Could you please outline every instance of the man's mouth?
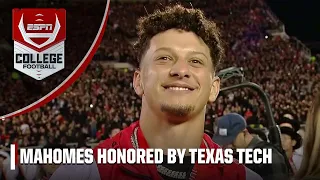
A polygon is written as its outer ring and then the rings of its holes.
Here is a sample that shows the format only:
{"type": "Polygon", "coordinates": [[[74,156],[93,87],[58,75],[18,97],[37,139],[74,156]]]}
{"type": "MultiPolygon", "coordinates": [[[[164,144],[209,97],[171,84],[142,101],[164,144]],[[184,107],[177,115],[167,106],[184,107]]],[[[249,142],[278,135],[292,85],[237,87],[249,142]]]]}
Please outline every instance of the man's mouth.
{"type": "Polygon", "coordinates": [[[182,87],[165,87],[165,89],[167,89],[179,91],[191,91],[193,90],[188,88],[182,87]]]}
{"type": "Polygon", "coordinates": [[[187,84],[174,83],[172,84],[164,85],[163,87],[168,90],[181,91],[193,91],[195,88],[187,84]]]}

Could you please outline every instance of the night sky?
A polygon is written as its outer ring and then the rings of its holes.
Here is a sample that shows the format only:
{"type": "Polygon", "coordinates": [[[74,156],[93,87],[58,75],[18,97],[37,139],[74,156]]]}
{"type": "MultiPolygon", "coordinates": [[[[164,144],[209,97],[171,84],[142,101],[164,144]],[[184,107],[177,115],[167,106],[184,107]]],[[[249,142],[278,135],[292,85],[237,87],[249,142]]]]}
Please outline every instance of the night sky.
{"type": "Polygon", "coordinates": [[[266,0],[269,6],[281,21],[285,24],[286,32],[289,36],[295,36],[305,44],[311,49],[313,53],[320,53],[320,9],[319,7],[320,1],[314,0],[266,0]]]}

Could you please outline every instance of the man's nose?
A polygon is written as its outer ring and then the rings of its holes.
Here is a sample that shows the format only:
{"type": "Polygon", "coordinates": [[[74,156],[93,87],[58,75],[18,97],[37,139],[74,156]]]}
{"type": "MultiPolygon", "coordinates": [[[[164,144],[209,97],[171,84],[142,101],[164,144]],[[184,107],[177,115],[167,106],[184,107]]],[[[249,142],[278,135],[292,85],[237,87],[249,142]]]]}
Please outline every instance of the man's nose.
{"type": "Polygon", "coordinates": [[[181,78],[185,78],[183,77],[189,78],[190,76],[190,72],[189,65],[187,61],[183,59],[180,59],[176,61],[171,68],[170,73],[171,76],[175,76],[181,78]]]}

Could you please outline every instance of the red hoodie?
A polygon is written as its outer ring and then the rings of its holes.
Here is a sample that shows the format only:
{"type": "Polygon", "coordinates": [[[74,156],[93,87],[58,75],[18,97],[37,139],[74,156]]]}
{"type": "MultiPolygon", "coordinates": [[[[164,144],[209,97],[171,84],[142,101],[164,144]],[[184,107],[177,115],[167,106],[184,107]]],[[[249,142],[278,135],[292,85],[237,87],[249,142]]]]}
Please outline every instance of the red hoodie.
{"type": "MultiPolygon", "coordinates": [[[[76,180],[80,179],[85,180],[138,180],[144,179],[149,180],[161,180],[162,178],[158,173],[156,165],[137,164],[99,164],[95,163],[88,165],[61,165],[50,178],[50,180],[58,180],[65,179],[76,180]]],[[[195,164],[191,174],[189,180],[205,180],[209,179],[222,180],[262,180],[262,178],[258,175],[244,166],[235,162],[229,165],[217,164],[213,164],[203,165],[195,164]]],[[[97,148],[110,149],[114,149],[118,148],[123,149],[136,148],[137,146],[140,148],[148,148],[148,145],[139,126],[139,122],[135,122],[112,138],[104,141],[95,148],[93,149],[94,153],[94,158],[97,159],[97,148]]],[[[203,141],[200,148],[207,148],[216,149],[221,147],[214,143],[208,135],[204,134],[203,141]]]]}
{"type": "MultiPolygon", "coordinates": [[[[163,178],[158,174],[157,170],[156,165],[127,164],[118,164],[114,165],[106,164],[98,164],[98,168],[101,180],[126,179],[146,179],[159,180],[163,178]]],[[[214,165],[200,165],[196,164],[193,169],[190,179],[211,179],[214,177],[215,180],[246,180],[246,168],[242,165],[236,164],[238,163],[234,163],[230,165],[224,165],[220,164],[214,165]]],[[[97,148],[113,148],[115,149],[120,148],[122,149],[137,148],[135,143],[133,142],[136,137],[139,148],[143,148],[145,149],[149,147],[139,126],[139,122],[137,121],[127,128],[122,131],[113,138],[106,140],[100,144],[94,149],[94,155],[96,160],[97,156],[97,148]]],[[[200,148],[207,148],[216,149],[220,147],[212,141],[210,137],[204,134],[203,141],[200,148]]]]}

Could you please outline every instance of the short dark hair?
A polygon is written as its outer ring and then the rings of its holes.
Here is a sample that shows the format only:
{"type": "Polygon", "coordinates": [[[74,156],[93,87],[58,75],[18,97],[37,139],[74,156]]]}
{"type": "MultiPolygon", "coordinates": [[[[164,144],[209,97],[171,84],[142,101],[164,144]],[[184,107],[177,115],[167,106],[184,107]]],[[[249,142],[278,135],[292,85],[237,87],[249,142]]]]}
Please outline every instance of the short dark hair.
{"type": "Polygon", "coordinates": [[[118,123],[114,122],[115,123],[111,123],[109,126],[109,136],[111,134],[112,130],[116,129],[120,129],[121,130],[122,129],[120,125],[118,123]]]}
{"type": "Polygon", "coordinates": [[[163,32],[170,29],[174,29],[183,30],[189,32],[193,32],[200,37],[207,45],[210,49],[210,53],[214,69],[216,69],[221,61],[224,55],[224,50],[219,29],[214,21],[210,21],[205,17],[203,12],[199,9],[189,9],[182,6],[178,4],[173,6],[167,6],[164,11],[157,10],[153,13],[139,19],[137,27],[138,33],[138,40],[135,45],[135,47],[138,51],[138,63],[140,66],[140,61],[149,45],[151,38],[159,33],[163,32]]]}

